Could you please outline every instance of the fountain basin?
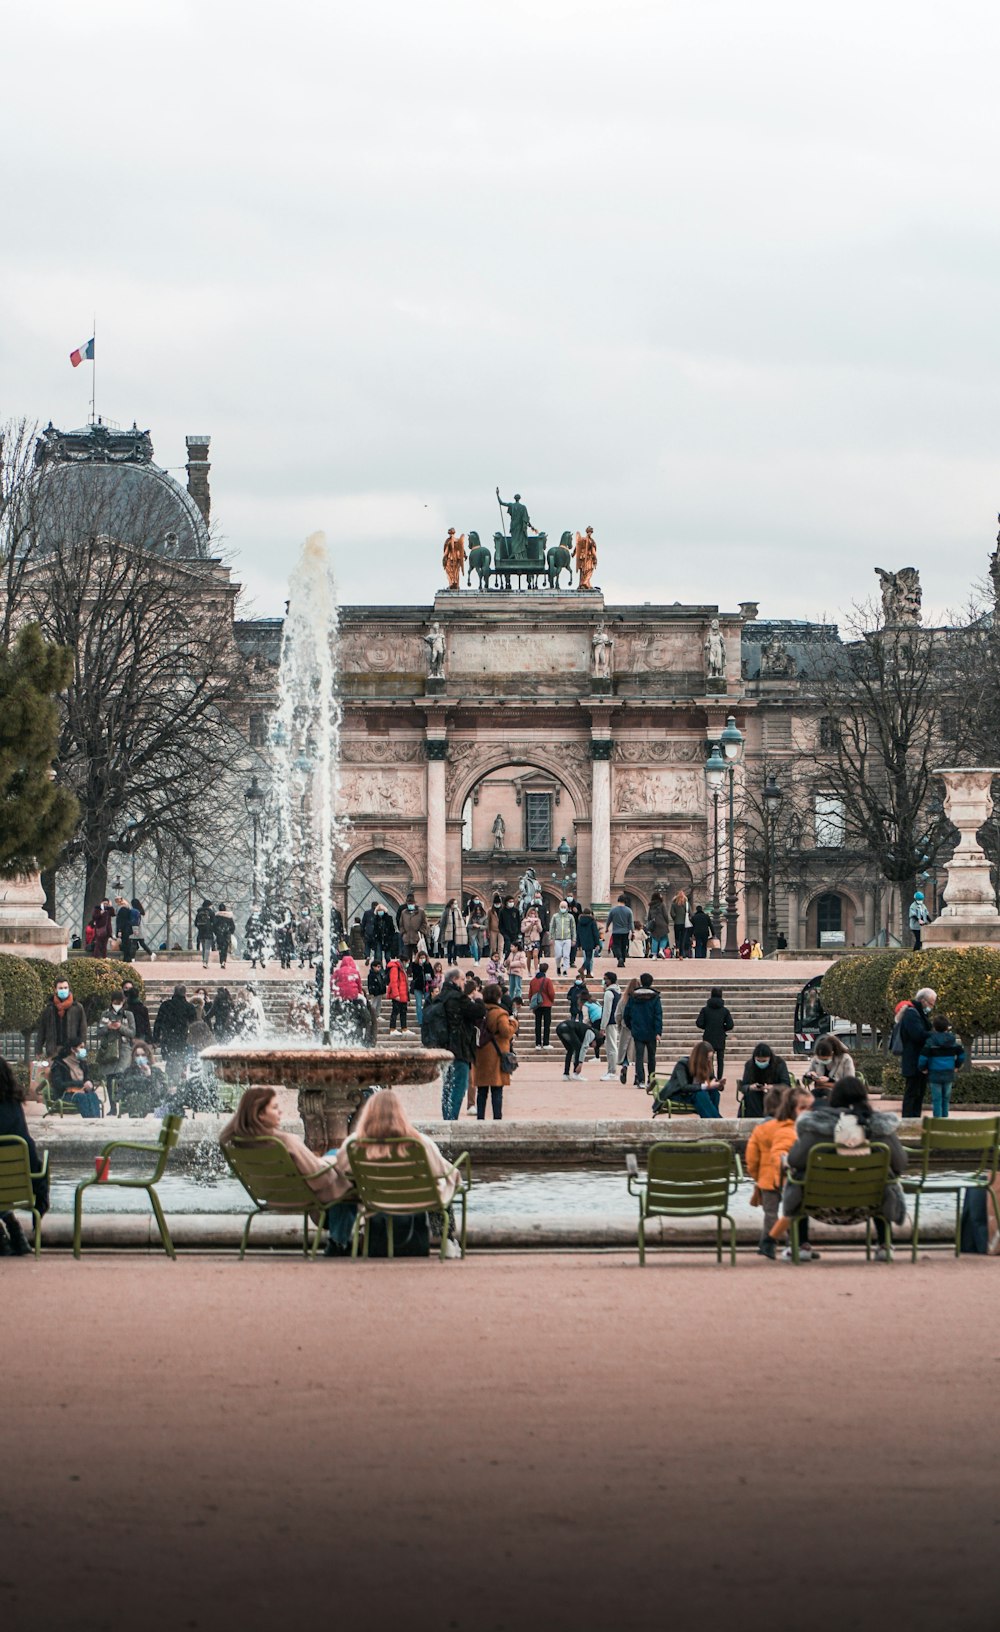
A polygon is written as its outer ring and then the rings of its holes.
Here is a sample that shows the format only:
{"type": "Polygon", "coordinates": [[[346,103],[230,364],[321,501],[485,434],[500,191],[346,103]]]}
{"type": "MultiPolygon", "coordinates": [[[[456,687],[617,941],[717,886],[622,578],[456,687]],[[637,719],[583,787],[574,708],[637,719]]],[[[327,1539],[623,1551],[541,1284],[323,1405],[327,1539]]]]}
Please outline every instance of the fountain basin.
{"type": "Polygon", "coordinates": [[[220,1081],[238,1085],[296,1089],[307,1146],[318,1153],[342,1144],[365,1089],[430,1083],[454,1059],[450,1052],[413,1045],[388,1048],[290,1046],[234,1043],[209,1047],[200,1056],[211,1065],[220,1081]]]}

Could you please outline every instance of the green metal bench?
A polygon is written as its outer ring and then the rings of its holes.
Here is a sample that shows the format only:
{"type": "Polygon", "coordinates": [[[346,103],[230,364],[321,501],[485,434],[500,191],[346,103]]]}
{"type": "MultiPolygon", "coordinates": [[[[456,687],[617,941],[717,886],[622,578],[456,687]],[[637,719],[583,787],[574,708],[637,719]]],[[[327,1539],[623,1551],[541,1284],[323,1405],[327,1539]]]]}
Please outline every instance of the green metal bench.
{"type": "MultiPolygon", "coordinates": [[[[272,1135],[252,1138],[236,1138],[221,1146],[230,1169],[255,1204],[253,1211],[248,1214],[241,1241],[239,1258],[244,1259],[253,1220],[261,1215],[301,1213],[303,1229],[303,1254],[315,1261],[328,1204],[321,1201],[295,1164],[289,1151],[282,1141],[272,1135]],[[315,1236],[310,1251],[309,1236],[309,1220],[315,1223],[315,1236]]],[[[334,1166],[332,1161],[319,1171],[325,1174],[334,1166]]]]}
{"type": "Polygon", "coordinates": [[[108,1158],[117,1151],[127,1151],[155,1155],[157,1159],[152,1173],[142,1177],[117,1177],[110,1174],[104,1180],[95,1175],[81,1182],[76,1188],[74,1206],[73,1254],[78,1260],[81,1256],[82,1210],[84,1193],[92,1186],[99,1184],[128,1189],[145,1190],[149,1198],[157,1223],[163,1246],[169,1257],[175,1259],[176,1255],[163,1212],[155,1187],[163,1175],[170,1154],[178,1141],[179,1131],[183,1118],[179,1116],[168,1116],[163,1121],[158,1141],[154,1144],[139,1143],[127,1141],[113,1141],[104,1146],[100,1154],[102,1158],[108,1158]]]}
{"type": "Polygon", "coordinates": [[[844,1151],[832,1143],[815,1144],[809,1151],[804,1177],[792,1181],[801,1185],[803,1194],[800,1208],[790,1218],[791,1254],[796,1265],[800,1262],[800,1225],[803,1217],[831,1211],[864,1212],[866,1227],[866,1258],[871,1261],[871,1236],[873,1219],[881,1219],[886,1229],[886,1253],[891,1262],[893,1253],[891,1225],[882,1212],[884,1191],[891,1178],[889,1146],[873,1142],[870,1151],[855,1154],[844,1151]]]}
{"type": "Polygon", "coordinates": [[[25,1139],[16,1135],[2,1135],[0,1139],[0,1214],[17,1211],[30,1211],[34,1224],[34,1251],[36,1258],[41,1254],[41,1217],[36,1205],[32,1180],[48,1177],[48,1151],[43,1153],[40,1172],[31,1171],[29,1149],[25,1139]]]}
{"type": "MultiPolygon", "coordinates": [[[[440,1258],[445,1260],[448,1240],[448,1207],[457,1199],[461,1206],[460,1250],[462,1258],[466,1256],[467,1222],[467,1194],[471,1184],[471,1162],[467,1152],[460,1155],[453,1164],[463,1174],[451,1203],[444,1202],[431,1168],[428,1152],[420,1141],[409,1137],[375,1141],[354,1138],[347,1143],[348,1159],[360,1205],[352,1236],[351,1256],[357,1258],[362,1227],[366,1218],[377,1212],[386,1217],[387,1253],[390,1258],[394,1255],[394,1217],[426,1212],[438,1214],[442,1221],[440,1258]],[[389,1151],[390,1155],[372,1159],[367,1153],[372,1145],[389,1151]]],[[[364,1233],[363,1257],[368,1257],[368,1229],[364,1233]]]]}
{"type": "Polygon", "coordinates": [[[635,1155],[627,1156],[628,1191],[639,1199],[638,1244],[640,1267],[645,1264],[645,1228],[647,1220],[654,1217],[679,1218],[716,1217],[716,1262],[723,1262],[723,1221],[729,1225],[729,1251],[731,1264],[736,1263],[736,1223],[729,1213],[729,1202],[743,1176],[742,1166],[738,1155],[723,1141],[707,1140],[681,1143],[660,1143],[649,1148],[645,1179],[640,1176],[635,1155]]]}
{"type": "Polygon", "coordinates": [[[955,1220],[954,1251],[956,1258],[961,1252],[961,1217],[964,1195],[967,1190],[985,1190],[990,1197],[998,1230],[1000,1226],[1000,1205],[994,1188],[1000,1151],[1000,1117],[923,1118],[921,1144],[904,1148],[920,1157],[920,1171],[905,1175],[901,1181],[904,1192],[915,1197],[911,1257],[914,1262],[918,1256],[920,1204],[924,1196],[955,1195],[955,1220]],[[947,1167],[932,1170],[935,1158],[950,1162],[947,1167]]]}

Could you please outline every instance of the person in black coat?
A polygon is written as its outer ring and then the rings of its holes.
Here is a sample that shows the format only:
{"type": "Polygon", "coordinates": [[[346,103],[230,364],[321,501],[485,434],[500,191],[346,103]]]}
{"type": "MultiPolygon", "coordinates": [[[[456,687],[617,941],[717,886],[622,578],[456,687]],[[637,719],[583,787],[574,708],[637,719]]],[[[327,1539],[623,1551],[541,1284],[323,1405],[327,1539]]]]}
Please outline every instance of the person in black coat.
{"type": "Polygon", "coordinates": [[[931,1027],[931,1014],[938,996],[932,989],[921,989],[899,1015],[899,1036],[902,1047],[900,1066],[904,1082],[902,1113],[903,1118],[918,1118],[922,1115],[924,1099],[928,1081],[926,1073],[921,1073],[919,1064],[931,1027]]]}
{"type": "Polygon", "coordinates": [[[123,982],[122,987],[128,1010],[132,1016],[135,1026],[135,1040],[152,1043],[152,1031],[148,1008],[139,998],[137,989],[132,981],[127,979],[123,982]]]}
{"type": "Polygon", "coordinates": [[[712,924],[710,916],[703,907],[697,906],[692,916],[692,936],[695,946],[695,958],[707,958],[708,943],[712,934],[712,924]]]}
{"type": "Polygon", "coordinates": [[[577,921],[577,942],[583,955],[583,960],[581,972],[583,976],[592,975],[594,955],[601,943],[601,935],[598,923],[591,908],[583,908],[577,921]]]}
{"type": "MultiPolygon", "coordinates": [[[[39,1173],[43,1163],[28,1129],[23,1107],[23,1093],[8,1062],[0,1056],[0,1136],[14,1136],[24,1140],[28,1148],[29,1165],[32,1173],[39,1173]]],[[[19,1256],[27,1254],[30,1248],[16,1215],[12,1212],[0,1213],[0,1256],[13,1254],[19,1256]]],[[[42,1215],[48,1210],[49,1198],[47,1177],[31,1180],[36,1209],[42,1215]]]]}
{"type": "Polygon", "coordinates": [[[716,1054],[717,1077],[721,1079],[723,1075],[726,1041],[726,1036],[734,1027],[734,1022],[731,1014],[724,1002],[721,987],[712,987],[708,1001],[697,1016],[696,1025],[702,1032],[704,1041],[710,1045],[716,1054]]]}
{"type": "Polygon", "coordinates": [[[513,897],[507,897],[499,913],[499,927],[503,942],[503,955],[505,959],[509,954],[513,944],[520,934],[521,915],[513,897]]]}
{"type": "Polygon", "coordinates": [[[133,954],[133,944],[132,939],[134,924],[131,906],[124,898],[118,897],[115,919],[115,934],[119,938],[122,961],[131,962],[133,954]]]}
{"type": "Polygon", "coordinates": [[[164,1057],[167,1061],[183,1057],[186,1051],[188,1026],[197,1018],[197,1012],[186,996],[186,988],[178,983],[172,996],[161,1003],[154,1026],[153,1041],[161,1047],[164,1057]]]}
{"type": "Polygon", "coordinates": [[[784,1059],[776,1055],[768,1043],[760,1042],[755,1047],[753,1054],[745,1063],[739,1087],[743,1089],[741,1115],[745,1118],[763,1117],[765,1092],[768,1088],[779,1085],[790,1086],[790,1077],[787,1065],[784,1059]]]}

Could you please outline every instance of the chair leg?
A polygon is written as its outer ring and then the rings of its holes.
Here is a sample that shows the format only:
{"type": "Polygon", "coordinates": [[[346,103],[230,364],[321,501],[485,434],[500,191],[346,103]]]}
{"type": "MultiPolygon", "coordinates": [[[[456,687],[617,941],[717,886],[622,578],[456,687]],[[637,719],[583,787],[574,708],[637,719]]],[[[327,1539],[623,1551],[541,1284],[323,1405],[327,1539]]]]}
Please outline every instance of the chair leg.
{"type": "Polygon", "coordinates": [[[800,1214],[798,1213],[792,1215],[790,1230],[791,1236],[791,1244],[792,1260],[797,1266],[800,1262],[800,1249],[799,1234],[800,1214]]]}
{"type": "Polygon", "coordinates": [[[865,1247],[866,1253],[866,1261],[871,1262],[871,1243],[872,1221],[870,1212],[866,1219],[865,1247]]]}
{"type": "Polygon", "coordinates": [[[439,1255],[439,1260],[444,1261],[446,1257],[446,1249],[448,1238],[448,1234],[449,1220],[447,1208],[443,1208],[440,1214],[442,1225],[441,1245],[439,1255]]]}
{"type": "Polygon", "coordinates": [[[41,1247],[41,1217],[37,1209],[32,1208],[32,1216],[34,1224],[34,1235],[33,1240],[34,1254],[37,1259],[40,1255],[41,1247]]]}
{"type": "Polygon", "coordinates": [[[152,1205],[164,1248],[169,1258],[176,1260],[176,1254],[166,1223],[161,1204],[154,1187],[150,1186],[147,1192],[152,1205]]]}
{"type": "Polygon", "coordinates": [[[921,1195],[919,1189],[915,1196],[913,1228],[911,1243],[911,1262],[917,1262],[919,1246],[919,1219],[921,1195]]]}
{"type": "Polygon", "coordinates": [[[885,1248],[888,1262],[894,1262],[892,1226],[889,1220],[883,1219],[885,1230],[885,1248]]]}
{"type": "Polygon", "coordinates": [[[961,1218],[962,1204],[964,1200],[964,1191],[960,1188],[956,1193],[954,1255],[957,1259],[961,1254],[961,1218]]]}
{"type": "Polygon", "coordinates": [[[1000,1203],[995,1190],[992,1184],[988,1184],[986,1187],[988,1195],[992,1204],[994,1212],[997,1229],[1000,1232],[1000,1203]]]}
{"type": "Polygon", "coordinates": [[[645,1263],[645,1241],[644,1218],[641,1201],[640,1204],[638,1227],[638,1245],[639,1263],[640,1267],[644,1267],[645,1263]]]}
{"type": "Polygon", "coordinates": [[[394,1223],[392,1214],[386,1214],[387,1252],[387,1257],[390,1259],[394,1258],[394,1223]]]}
{"type": "Polygon", "coordinates": [[[731,1266],[735,1267],[736,1263],[737,1245],[737,1233],[735,1220],[728,1214],[726,1216],[729,1225],[730,1241],[730,1258],[731,1266]]]}
{"type": "Polygon", "coordinates": [[[717,1263],[721,1265],[722,1261],[722,1223],[721,1216],[716,1215],[716,1251],[717,1263]]]}
{"type": "Polygon", "coordinates": [[[73,1251],[74,1258],[79,1259],[81,1255],[82,1217],[83,1193],[92,1181],[85,1181],[76,1188],[74,1203],[74,1218],[73,1251]]]}
{"type": "MultiPolygon", "coordinates": [[[[315,1262],[322,1234],[323,1224],[323,1214],[321,1213],[319,1219],[315,1221],[315,1232],[311,1250],[309,1254],[311,1261],[315,1262]]],[[[309,1218],[307,1213],[304,1218],[309,1218]]]]}
{"type": "Polygon", "coordinates": [[[242,1235],[239,1253],[240,1262],[244,1260],[245,1254],[247,1248],[252,1222],[257,1215],[255,1211],[248,1214],[242,1235]]]}
{"type": "Polygon", "coordinates": [[[357,1211],[355,1221],[352,1232],[351,1245],[351,1255],[352,1259],[356,1259],[358,1255],[358,1250],[362,1220],[363,1215],[360,1206],[357,1211]]]}
{"type": "Polygon", "coordinates": [[[460,1242],[462,1258],[465,1259],[467,1251],[467,1193],[463,1190],[461,1193],[461,1209],[462,1213],[461,1230],[461,1240],[460,1242]]]}

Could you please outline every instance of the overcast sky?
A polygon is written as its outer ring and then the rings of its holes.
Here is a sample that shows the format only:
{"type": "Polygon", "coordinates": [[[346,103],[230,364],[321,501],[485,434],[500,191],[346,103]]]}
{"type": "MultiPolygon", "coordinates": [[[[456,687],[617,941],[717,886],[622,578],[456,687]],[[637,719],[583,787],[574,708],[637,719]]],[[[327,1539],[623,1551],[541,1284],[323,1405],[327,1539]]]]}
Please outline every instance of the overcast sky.
{"type": "Polygon", "coordinates": [[[280,612],[291,552],[317,527],[333,541],[343,601],[422,601],[441,583],[441,543],[447,525],[491,535],[499,519],[493,490],[520,491],[549,535],[593,524],[601,555],[596,580],[614,600],[761,602],[761,616],[829,617],[875,590],[874,566],[921,568],[926,612],[960,605],[985,570],[996,529],[1000,388],[997,61],[1000,11],[993,0],[654,0],[198,0],[13,0],[4,10],[1,412],[76,425],[88,418],[89,368],[70,369],[67,352],[88,338],[97,310],[97,411],[151,430],[159,463],[183,465],[185,432],[211,432],[213,511],[259,614],[280,612]]]}

